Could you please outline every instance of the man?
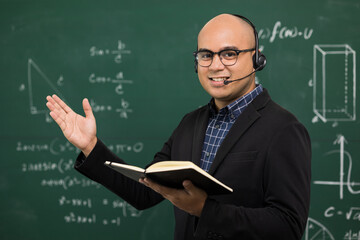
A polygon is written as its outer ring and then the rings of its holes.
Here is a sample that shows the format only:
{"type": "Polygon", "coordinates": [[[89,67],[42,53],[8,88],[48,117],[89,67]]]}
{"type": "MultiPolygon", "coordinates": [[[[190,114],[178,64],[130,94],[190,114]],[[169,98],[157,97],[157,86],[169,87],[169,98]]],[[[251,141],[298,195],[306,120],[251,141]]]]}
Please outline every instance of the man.
{"type": "Polygon", "coordinates": [[[174,238],[186,240],[199,239],[300,239],[305,228],[309,208],[310,182],[310,165],[311,153],[310,140],[306,130],[294,116],[272,101],[267,91],[255,83],[255,72],[258,68],[252,59],[257,47],[253,27],[245,20],[234,15],[222,14],[209,21],[198,34],[198,50],[195,54],[196,58],[196,67],[201,85],[213,97],[209,104],[184,116],[180,123],[162,149],[155,156],[153,162],[168,160],[191,160],[228,186],[234,189],[233,194],[210,196],[187,180],[183,182],[184,189],[174,189],[165,187],[145,178],[136,182],[104,166],[105,160],[124,162],[108,150],[104,144],[97,138],[95,120],[88,100],[84,99],[83,103],[85,118],[75,113],[63,102],[57,96],[47,97],[50,114],[60,127],[67,139],[82,151],[74,167],[88,177],[100,183],[139,209],[149,208],[166,198],[173,203],[176,223],[174,238]]]}

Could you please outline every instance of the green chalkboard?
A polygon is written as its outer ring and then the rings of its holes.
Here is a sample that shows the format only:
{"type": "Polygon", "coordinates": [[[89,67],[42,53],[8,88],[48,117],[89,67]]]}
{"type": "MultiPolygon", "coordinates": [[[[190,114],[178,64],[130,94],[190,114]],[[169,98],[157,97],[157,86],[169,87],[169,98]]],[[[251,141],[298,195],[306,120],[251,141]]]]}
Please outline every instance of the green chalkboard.
{"type": "Polygon", "coordinates": [[[356,83],[357,53],[360,48],[360,4],[358,0],[327,1],[291,1],[279,0],[269,1],[207,0],[179,1],[151,0],[88,1],[0,0],[0,70],[1,76],[0,101],[1,107],[0,142],[2,156],[0,162],[0,239],[172,239],[174,223],[171,203],[165,202],[149,210],[138,211],[102,187],[81,176],[72,168],[78,151],[68,144],[57,126],[47,115],[45,95],[57,92],[77,112],[82,112],[81,102],[84,97],[89,98],[96,116],[99,137],[117,154],[132,164],[144,167],[167,139],[184,114],[207,103],[210,98],[202,89],[194,72],[192,52],[196,49],[197,34],[204,23],[214,16],[223,12],[238,13],[249,17],[258,28],[261,49],[268,59],[266,68],[257,74],[257,81],[268,89],[273,99],[296,115],[310,132],[313,148],[311,208],[304,239],[360,239],[360,131],[356,97],[359,87],[356,83]]]}

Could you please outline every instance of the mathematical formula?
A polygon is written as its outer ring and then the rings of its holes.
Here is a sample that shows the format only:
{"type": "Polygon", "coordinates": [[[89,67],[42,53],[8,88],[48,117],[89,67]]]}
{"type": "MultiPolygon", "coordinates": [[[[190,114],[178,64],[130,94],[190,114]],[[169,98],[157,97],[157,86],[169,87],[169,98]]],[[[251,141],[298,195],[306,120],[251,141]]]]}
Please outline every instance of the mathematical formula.
{"type": "Polygon", "coordinates": [[[89,82],[92,84],[116,84],[115,91],[118,95],[123,95],[124,93],[124,89],[123,85],[126,84],[132,84],[133,82],[132,80],[128,80],[124,78],[124,76],[123,72],[118,72],[120,73],[116,74],[115,78],[111,77],[102,76],[98,76],[94,73],[91,73],[89,77],[89,82]]]}
{"type": "Polygon", "coordinates": [[[346,240],[360,240],[360,230],[356,231],[350,230],[347,232],[346,232],[343,239],[346,240]]]}
{"type": "Polygon", "coordinates": [[[108,48],[99,48],[95,46],[92,46],[89,51],[91,57],[107,56],[114,56],[114,59],[115,63],[121,63],[122,61],[122,55],[131,53],[131,51],[126,49],[126,44],[124,43],[120,40],[118,40],[117,49],[111,50],[108,48]]]}
{"type": "Polygon", "coordinates": [[[349,220],[360,221],[360,207],[351,207],[347,210],[345,211],[336,209],[334,206],[331,206],[325,210],[324,215],[324,216],[328,218],[336,216],[344,216],[346,220],[349,220]]]}
{"type": "Polygon", "coordinates": [[[74,187],[79,187],[83,188],[92,187],[100,188],[100,184],[97,183],[91,180],[84,177],[80,178],[72,176],[64,176],[66,177],[58,178],[45,178],[40,181],[40,186],[43,187],[47,187],[54,188],[59,187],[65,190],[67,190],[74,187]]]}
{"type": "Polygon", "coordinates": [[[296,26],[289,27],[287,26],[283,26],[281,22],[282,21],[277,21],[272,28],[265,28],[261,29],[258,31],[258,35],[259,39],[268,39],[270,43],[272,43],[277,39],[283,40],[284,39],[302,38],[306,40],[310,39],[313,33],[313,29],[307,27],[303,28],[303,29],[296,26]]]}
{"type": "Polygon", "coordinates": [[[120,209],[120,211],[115,211],[117,216],[109,218],[102,218],[99,220],[98,214],[94,213],[86,215],[87,216],[76,214],[74,210],[64,216],[64,220],[66,223],[83,224],[95,224],[112,225],[121,226],[121,219],[128,217],[137,218],[142,215],[142,211],[136,209],[129,204],[123,200],[116,199],[112,200],[105,198],[100,201],[97,201],[90,198],[69,198],[63,195],[58,199],[59,206],[70,206],[75,208],[84,207],[89,209],[102,207],[105,211],[106,208],[116,209],[120,209]]]}
{"type": "MultiPolygon", "coordinates": [[[[58,155],[67,152],[72,152],[75,154],[79,154],[80,150],[73,146],[72,144],[65,140],[59,140],[59,138],[55,138],[49,142],[51,143],[34,143],[28,142],[18,141],[15,148],[16,152],[48,152],[53,155],[58,155]]],[[[117,143],[108,145],[108,148],[116,153],[121,153],[130,152],[139,153],[143,151],[144,145],[142,142],[137,142],[133,144],[117,143]]],[[[40,165],[46,165],[45,168],[48,168],[46,163],[40,163],[40,165]]],[[[54,167],[49,167],[52,168],[54,167]]]]}
{"type": "MultiPolygon", "coordinates": [[[[88,208],[90,209],[94,207],[95,208],[102,207],[121,210],[122,216],[125,217],[140,217],[142,213],[142,211],[135,208],[123,200],[117,199],[109,200],[111,199],[103,198],[101,201],[92,199],[92,198],[70,198],[64,195],[62,195],[58,200],[59,206],[65,206],[88,208]]],[[[118,210],[117,213],[119,212],[118,210]]]]}

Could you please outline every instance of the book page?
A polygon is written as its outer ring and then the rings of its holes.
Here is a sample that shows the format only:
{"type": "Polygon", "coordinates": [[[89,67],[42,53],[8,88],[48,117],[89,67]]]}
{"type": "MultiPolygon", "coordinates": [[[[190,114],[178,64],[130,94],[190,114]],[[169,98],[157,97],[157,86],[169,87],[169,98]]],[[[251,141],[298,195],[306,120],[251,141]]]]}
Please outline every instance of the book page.
{"type": "Polygon", "coordinates": [[[150,166],[145,170],[149,172],[158,171],[162,171],[178,169],[191,168],[196,168],[197,166],[193,163],[189,161],[160,161],[162,162],[158,162],[150,166]]]}
{"type": "Polygon", "coordinates": [[[233,190],[221,182],[192,162],[188,161],[163,161],[154,164],[148,167],[145,171],[146,173],[150,173],[163,172],[176,170],[187,169],[192,169],[205,176],[223,187],[228,189],[232,192],[233,190]]]}

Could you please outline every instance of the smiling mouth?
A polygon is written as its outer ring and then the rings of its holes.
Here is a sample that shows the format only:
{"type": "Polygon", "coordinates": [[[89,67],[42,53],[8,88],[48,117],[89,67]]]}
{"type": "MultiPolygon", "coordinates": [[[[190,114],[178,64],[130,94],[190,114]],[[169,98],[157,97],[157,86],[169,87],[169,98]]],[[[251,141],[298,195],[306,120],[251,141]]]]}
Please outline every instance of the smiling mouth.
{"type": "Polygon", "coordinates": [[[230,78],[228,77],[215,77],[211,78],[208,78],[212,81],[219,82],[224,81],[230,78]]]}

